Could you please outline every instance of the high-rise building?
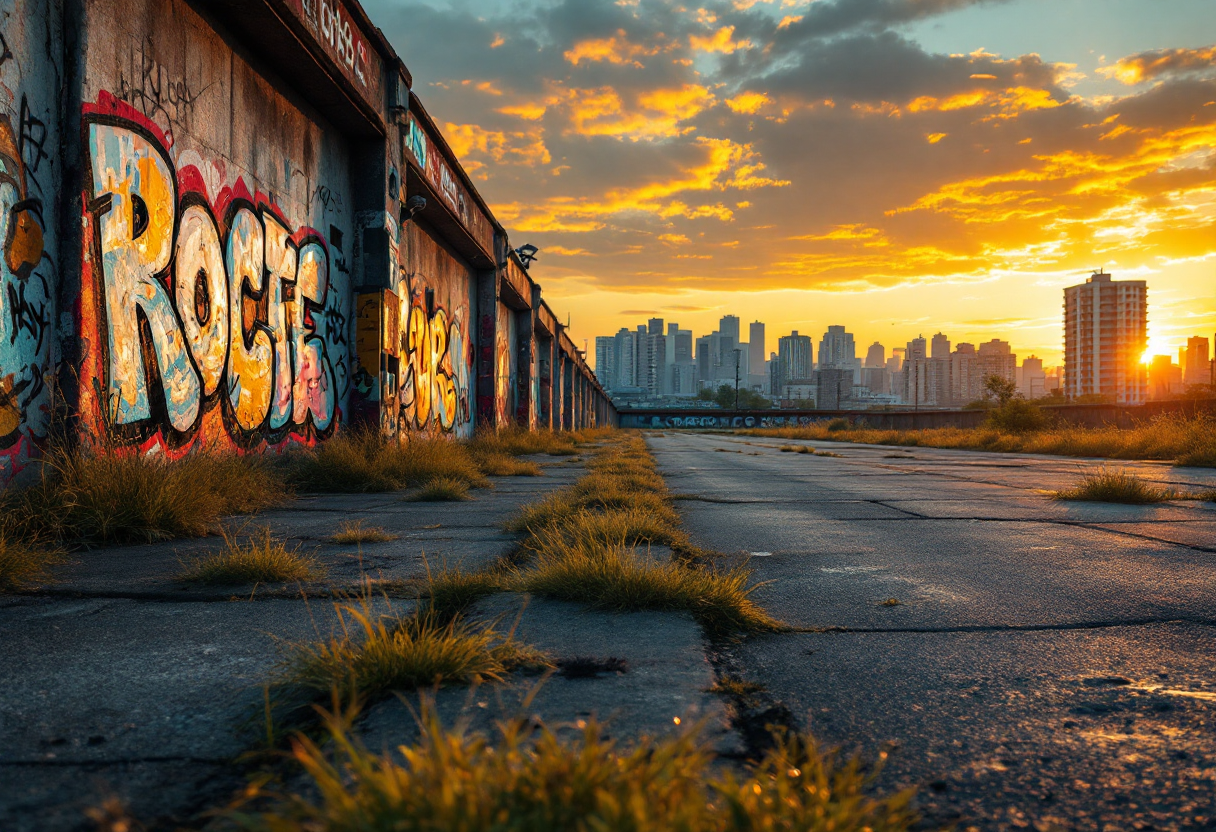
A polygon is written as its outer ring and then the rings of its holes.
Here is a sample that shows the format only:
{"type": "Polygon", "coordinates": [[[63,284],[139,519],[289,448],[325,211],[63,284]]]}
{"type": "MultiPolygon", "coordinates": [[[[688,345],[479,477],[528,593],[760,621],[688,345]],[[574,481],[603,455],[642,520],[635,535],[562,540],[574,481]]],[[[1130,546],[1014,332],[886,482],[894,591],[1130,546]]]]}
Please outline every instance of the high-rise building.
{"type": "Polygon", "coordinates": [[[765,339],[765,324],[756,320],[749,325],[749,354],[748,371],[751,376],[763,376],[765,369],[766,344],[765,339]]]}
{"type": "Polygon", "coordinates": [[[886,364],[885,347],[877,341],[868,348],[864,368],[885,368],[886,364]]]}
{"type": "Polygon", "coordinates": [[[659,335],[663,334],[664,322],[663,318],[650,318],[648,321],[648,334],[655,335],[659,335]]]}
{"type": "Polygon", "coordinates": [[[965,342],[959,342],[951,356],[951,386],[950,405],[960,407],[982,399],[984,392],[983,379],[975,346],[965,342]]]}
{"type": "Polygon", "coordinates": [[[1157,355],[1152,358],[1148,371],[1149,396],[1153,399],[1164,399],[1181,392],[1183,388],[1183,368],[1173,363],[1172,357],[1168,355],[1157,355]]]}
{"type": "Polygon", "coordinates": [[[909,342],[904,353],[904,362],[909,361],[917,358],[922,359],[928,358],[927,349],[927,343],[923,336],[919,336],[909,342]]]}
{"type": "Polygon", "coordinates": [[[1031,400],[1042,398],[1046,393],[1046,375],[1044,371],[1042,359],[1036,357],[1032,355],[1024,359],[1019,370],[1019,391],[1024,398],[1031,400]]]}
{"type": "Polygon", "coordinates": [[[1113,281],[1110,274],[1096,273],[1084,283],[1064,289],[1065,395],[1072,398],[1088,395],[1110,396],[1119,404],[1139,404],[1144,402],[1147,392],[1147,379],[1141,359],[1146,347],[1147,309],[1147,287],[1145,281],[1113,281]]]}
{"type": "Polygon", "coordinates": [[[595,374],[601,385],[608,391],[615,389],[617,382],[617,370],[616,339],[612,336],[597,336],[595,344],[595,374]]]}
{"type": "Polygon", "coordinates": [[[895,347],[892,350],[891,358],[887,360],[887,368],[892,374],[896,374],[902,371],[903,363],[905,359],[906,349],[904,348],[895,347]]]}
{"type": "Polygon", "coordinates": [[[1012,382],[1016,383],[1017,356],[1011,352],[1011,348],[1009,343],[999,339],[994,339],[979,345],[977,352],[981,378],[986,381],[989,376],[997,376],[1012,382]]]}
{"type": "Polygon", "coordinates": [[[930,358],[935,359],[949,359],[951,352],[951,343],[948,337],[942,333],[939,332],[932,337],[930,358]]]}
{"type": "Polygon", "coordinates": [[[740,320],[737,316],[731,315],[727,315],[720,318],[719,330],[720,334],[724,336],[732,339],[733,344],[740,344],[740,320]]]}
{"type": "Polygon", "coordinates": [[[1196,336],[1188,339],[1183,367],[1184,375],[1183,381],[1186,386],[1211,384],[1211,363],[1209,357],[1209,342],[1207,338],[1196,336]]]}
{"type": "Polygon", "coordinates": [[[831,325],[819,343],[819,367],[851,368],[853,361],[856,357],[856,350],[853,335],[845,330],[845,326],[831,325]]]}
{"type": "Polygon", "coordinates": [[[813,349],[810,336],[801,335],[795,330],[790,335],[782,337],[778,340],[778,360],[782,365],[782,377],[785,382],[806,382],[812,378],[813,358],[813,349]]]}
{"type": "Polygon", "coordinates": [[[638,364],[639,352],[638,333],[622,327],[614,337],[616,344],[615,350],[616,368],[616,383],[612,389],[616,390],[638,387],[638,364]]]}

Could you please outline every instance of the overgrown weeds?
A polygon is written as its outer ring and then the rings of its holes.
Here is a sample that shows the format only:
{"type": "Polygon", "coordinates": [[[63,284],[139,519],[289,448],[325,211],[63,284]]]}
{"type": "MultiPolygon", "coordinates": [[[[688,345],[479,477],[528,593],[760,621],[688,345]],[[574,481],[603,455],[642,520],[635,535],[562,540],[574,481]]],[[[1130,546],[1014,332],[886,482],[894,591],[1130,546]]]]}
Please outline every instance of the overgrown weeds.
{"type": "Polygon", "coordinates": [[[712,632],[782,630],[782,626],[751,600],[750,574],[741,566],[721,569],[710,558],[681,556],[692,549],[665,485],[640,437],[623,438],[595,452],[587,464],[589,473],[573,485],[553,493],[540,502],[525,507],[507,526],[526,535],[514,567],[501,585],[547,597],[584,603],[595,608],[614,610],[680,610],[690,612],[712,632]],[[662,544],[672,547],[674,556],[663,561],[638,547],[662,544]]]}
{"type": "Polygon", "coordinates": [[[1054,492],[1053,497],[1058,500],[1075,501],[1092,501],[1139,505],[1165,502],[1179,498],[1177,491],[1156,485],[1126,470],[1104,468],[1085,474],[1074,487],[1054,492]]]}
{"type": "Polygon", "coordinates": [[[285,542],[275,538],[269,526],[256,529],[246,540],[239,539],[240,532],[222,531],[226,548],[221,552],[199,559],[184,570],[180,577],[183,581],[213,585],[232,585],[313,581],[323,578],[326,571],[315,558],[301,554],[298,547],[289,549],[285,542]]]}
{"type": "Polygon", "coordinates": [[[516,642],[509,634],[502,634],[489,627],[479,627],[457,617],[442,616],[424,605],[406,616],[392,611],[377,614],[367,597],[356,603],[341,603],[336,606],[344,631],[326,641],[294,645],[281,669],[284,681],[321,696],[334,690],[347,691],[361,698],[378,698],[392,691],[407,691],[442,685],[498,680],[515,667],[541,665],[545,660],[537,652],[516,642]]]}
{"type": "Polygon", "coordinates": [[[342,545],[357,545],[367,543],[375,543],[388,542],[397,539],[397,535],[389,533],[381,527],[367,527],[364,520],[355,520],[353,521],[344,521],[340,526],[339,531],[330,538],[331,542],[342,545]]]}
{"type": "Polygon", "coordinates": [[[491,452],[476,455],[478,464],[483,473],[489,476],[542,476],[543,472],[537,463],[529,460],[522,460],[505,453],[491,452]]]}
{"type": "Polygon", "coordinates": [[[990,423],[978,428],[942,428],[915,430],[892,430],[839,426],[837,422],[796,427],[743,429],[738,434],[784,439],[821,440],[828,439],[869,444],[914,447],[932,447],[1012,453],[1026,453],[1116,459],[1169,460],[1180,466],[1216,467],[1216,418],[1206,413],[1192,414],[1166,414],[1126,429],[1115,427],[1087,428],[1049,422],[1036,426],[1033,420],[1014,421],[1008,426],[990,423]]]}
{"type": "Polygon", "coordinates": [[[406,501],[437,502],[453,502],[466,501],[472,499],[469,494],[470,487],[468,482],[452,477],[445,477],[441,476],[432,479],[425,483],[417,490],[402,498],[406,501]]]}
{"type": "Polygon", "coordinates": [[[311,450],[294,453],[290,459],[289,472],[290,481],[301,489],[310,491],[371,492],[396,491],[423,484],[438,478],[460,481],[468,487],[486,487],[488,483],[470,447],[465,443],[441,439],[416,438],[404,443],[393,437],[385,437],[372,428],[342,432],[311,450]]]}
{"type": "Polygon", "coordinates": [[[442,726],[433,704],[425,699],[419,713],[418,743],[381,755],[367,751],[352,734],[358,706],[326,715],[326,738],[297,737],[291,753],[311,781],[304,794],[279,799],[274,807],[262,813],[231,813],[231,817],[251,832],[358,829],[367,832],[434,832],[438,830],[496,830],[500,832],[566,832],[570,830],[646,830],[650,832],[730,832],[773,830],[898,832],[914,823],[910,791],[879,797],[872,788],[879,767],[866,772],[857,760],[843,761],[834,754],[821,752],[810,735],[776,734],[771,749],[744,775],[714,764],[714,756],[697,728],[658,741],[646,738],[627,748],[605,738],[603,726],[588,720],[577,739],[560,738],[551,728],[524,717],[499,722],[494,737],[442,726]]]}
{"type": "Polygon", "coordinates": [[[282,503],[288,495],[282,480],[270,461],[231,454],[195,453],[176,460],[146,455],[92,455],[78,451],[51,450],[44,459],[41,479],[31,486],[11,489],[0,496],[0,525],[6,538],[31,546],[72,545],[81,542],[128,543],[203,536],[217,530],[222,516],[253,512],[282,503]]]}
{"type": "Polygon", "coordinates": [[[4,534],[0,534],[0,591],[15,591],[50,579],[53,567],[65,560],[61,550],[49,547],[32,546],[13,539],[4,534]]]}

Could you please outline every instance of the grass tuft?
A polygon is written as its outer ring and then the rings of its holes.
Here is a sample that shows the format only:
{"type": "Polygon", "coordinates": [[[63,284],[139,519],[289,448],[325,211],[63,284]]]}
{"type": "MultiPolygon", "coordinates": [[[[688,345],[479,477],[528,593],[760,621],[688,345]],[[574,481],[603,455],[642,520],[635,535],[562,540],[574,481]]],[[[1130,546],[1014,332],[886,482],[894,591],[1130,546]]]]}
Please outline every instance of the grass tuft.
{"type": "Polygon", "coordinates": [[[453,501],[454,502],[471,500],[469,493],[469,484],[462,480],[449,477],[437,477],[425,483],[420,489],[402,498],[406,501],[435,502],[453,501]]]}
{"type": "Polygon", "coordinates": [[[64,561],[63,553],[59,549],[28,545],[0,533],[0,591],[5,592],[19,590],[34,584],[50,580],[52,567],[64,561]]]}
{"type": "Polygon", "coordinates": [[[1071,488],[1055,492],[1053,496],[1056,500],[1077,501],[1092,501],[1138,505],[1159,503],[1177,499],[1179,495],[1174,490],[1158,486],[1128,471],[1104,467],[1084,475],[1078,484],[1071,488]]]}
{"type": "Polygon", "coordinates": [[[490,570],[467,571],[459,567],[452,568],[446,567],[437,572],[431,572],[428,564],[427,584],[424,593],[428,608],[442,620],[451,620],[464,613],[473,604],[479,600],[502,591],[508,588],[505,577],[502,573],[490,570]]]}
{"type": "Polygon", "coordinates": [[[325,570],[314,558],[301,555],[298,549],[288,549],[284,542],[274,538],[269,527],[263,527],[253,533],[247,541],[241,542],[235,534],[223,531],[226,549],[222,552],[197,560],[179,576],[182,580],[210,585],[235,585],[257,583],[276,583],[319,580],[324,577],[325,570]]]}
{"type": "Polygon", "coordinates": [[[338,531],[329,539],[333,543],[344,545],[355,545],[367,543],[378,543],[396,540],[398,536],[387,532],[381,527],[365,527],[365,520],[344,521],[338,531]]]}
{"type": "Polygon", "coordinates": [[[358,709],[327,715],[324,741],[301,736],[294,741],[292,755],[309,780],[301,795],[278,799],[268,811],[236,817],[251,832],[360,829],[364,832],[402,832],[406,830],[496,830],[500,832],[565,832],[569,830],[647,830],[653,832],[741,832],[748,830],[869,830],[873,832],[903,832],[915,821],[910,790],[887,796],[876,795],[873,786],[878,771],[864,772],[859,762],[821,753],[810,735],[776,734],[771,749],[743,775],[717,763],[697,728],[659,740],[644,739],[631,748],[616,745],[597,722],[589,720],[577,738],[560,737],[545,724],[523,717],[497,723],[493,738],[461,728],[444,728],[431,701],[424,700],[418,716],[419,736],[416,744],[376,756],[351,736],[358,709]]]}
{"type": "Polygon", "coordinates": [[[756,586],[749,586],[750,572],[741,568],[721,571],[710,568],[691,568],[672,561],[654,562],[638,557],[629,546],[570,544],[558,551],[546,551],[529,567],[518,572],[513,582],[519,589],[544,597],[584,603],[593,608],[615,611],[644,610],[686,611],[692,614],[711,632],[775,632],[787,628],[769,616],[748,597],[756,586]]]}
{"type": "Polygon", "coordinates": [[[486,487],[488,483],[473,453],[465,443],[441,439],[415,438],[405,444],[392,437],[386,438],[373,429],[362,429],[339,434],[311,450],[293,454],[289,466],[291,481],[301,489],[314,491],[363,492],[397,491],[441,478],[460,481],[469,487],[486,487]]]}
{"type": "Polygon", "coordinates": [[[832,452],[824,451],[813,451],[814,455],[820,457],[843,458],[843,455],[832,452]]]}
{"type": "Polygon", "coordinates": [[[99,542],[112,543],[143,542],[201,536],[217,531],[222,516],[258,511],[281,503],[288,497],[281,478],[268,460],[231,454],[194,453],[176,460],[144,455],[100,456],[52,449],[44,459],[42,480],[28,487],[10,489],[0,496],[0,526],[7,538],[32,546],[99,542]]]}
{"type": "Polygon", "coordinates": [[[432,610],[420,608],[405,617],[393,612],[378,614],[372,611],[369,601],[336,605],[346,632],[327,641],[295,645],[285,662],[282,672],[287,682],[324,696],[334,690],[347,690],[361,698],[378,698],[393,691],[406,691],[442,685],[501,680],[509,670],[522,666],[532,666],[542,660],[538,653],[489,628],[479,628],[457,618],[444,618],[432,610]]]}
{"type": "Polygon", "coordinates": [[[478,454],[477,459],[478,465],[483,473],[489,476],[542,476],[543,473],[538,463],[527,460],[521,460],[505,453],[492,453],[478,454]]]}
{"type": "Polygon", "coordinates": [[[896,598],[888,598],[879,603],[879,606],[890,607],[901,606],[902,602],[896,598]]]}

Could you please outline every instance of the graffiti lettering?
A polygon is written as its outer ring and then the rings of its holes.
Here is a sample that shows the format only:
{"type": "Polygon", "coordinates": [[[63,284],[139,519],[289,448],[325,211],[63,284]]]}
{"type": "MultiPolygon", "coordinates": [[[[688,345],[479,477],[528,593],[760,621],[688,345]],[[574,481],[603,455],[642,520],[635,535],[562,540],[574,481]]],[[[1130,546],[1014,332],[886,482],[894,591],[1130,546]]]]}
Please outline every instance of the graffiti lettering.
{"type": "Polygon", "coordinates": [[[316,188],[313,194],[313,199],[321,203],[324,210],[333,212],[340,215],[343,210],[343,201],[341,196],[335,193],[327,186],[321,185],[316,188]]]}
{"type": "MultiPolygon", "coordinates": [[[[294,233],[269,201],[238,195],[227,201],[227,234],[222,234],[206,194],[191,189],[179,197],[177,172],[157,139],[137,126],[100,118],[89,122],[95,248],[99,256],[99,310],[104,320],[102,382],[105,421],[112,429],[156,431],[164,425],[181,436],[195,430],[208,403],[219,399],[232,432],[246,439],[278,436],[288,428],[324,434],[333,426],[337,407],[336,388],[326,345],[318,330],[329,288],[328,254],[321,236],[305,228],[294,233]]],[[[234,192],[245,191],[239,179],[234,192]]],[[[190,181],[202,181],[195,170],[190,181]]]]}
{"type": "Polygon", "coordinates": [[[0,32],[0,67],[14,58],[3,32],[0,32]]]}
{"type": "Polygon", "coordinates": [[[41,193],[41,187],[36,179],[42,162],[50,158],[46,149],[48,137],[48,130],[45,123],[33,115],[25,95],[23,93],[20,104],[20,126],[18,150],[20,159],[23,161],[28,178],[28,183],[34,185],[41,193]]]}
{"type": "Polygon", "coordinates": [[[166,138],[169,144],[173,144],[172,125],[179,123],[192,114],[195,103],[205,89],[194,93],[185,80],[174,78],[146,52],[141,44],[138,66],[129,80],[126,74],[120,74],[118,98],[134,106],[145,116],[166,128],[166,138]]]}
{"type": "Polygon", "coordinates": [[[414,288],[402,293],[400,313],[404,322],[400,334],[400,350],[403,376],[400,395],[401,418],[421,430],[432,426],[447,433],[469,422],[467,361],[464,336],[459,320],[449,318],[448,312],[442,308],[435,308],[432,291],[424,291],[414,288]]]}

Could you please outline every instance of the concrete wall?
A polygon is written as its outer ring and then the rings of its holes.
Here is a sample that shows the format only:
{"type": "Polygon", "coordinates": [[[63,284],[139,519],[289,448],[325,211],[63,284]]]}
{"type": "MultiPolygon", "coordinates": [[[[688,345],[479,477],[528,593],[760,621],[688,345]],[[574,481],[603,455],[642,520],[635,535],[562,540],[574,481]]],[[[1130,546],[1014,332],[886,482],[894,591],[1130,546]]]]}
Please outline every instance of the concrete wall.
{"type": "Polygon", "coordinates": [[[414,435],[468,437],[478,428],[535,427],[579,392],[600,407],[572,412],[567,428],[604,422],[611,408],[573,344],[535,326],[541,294],[410,86],[410,73],[356,3],[343,0],[0,0],[0,218],[5,246],[0,281],[0,482],[11,481],[55,438],[107,452],[156,451],[179,455],[204,447],[258,452],[320,442],[357,423],[371,424],[406,441],[414,435]],[[570,378],[560,391],[542,381],[545,359],[570,368],[570,378]]]}

